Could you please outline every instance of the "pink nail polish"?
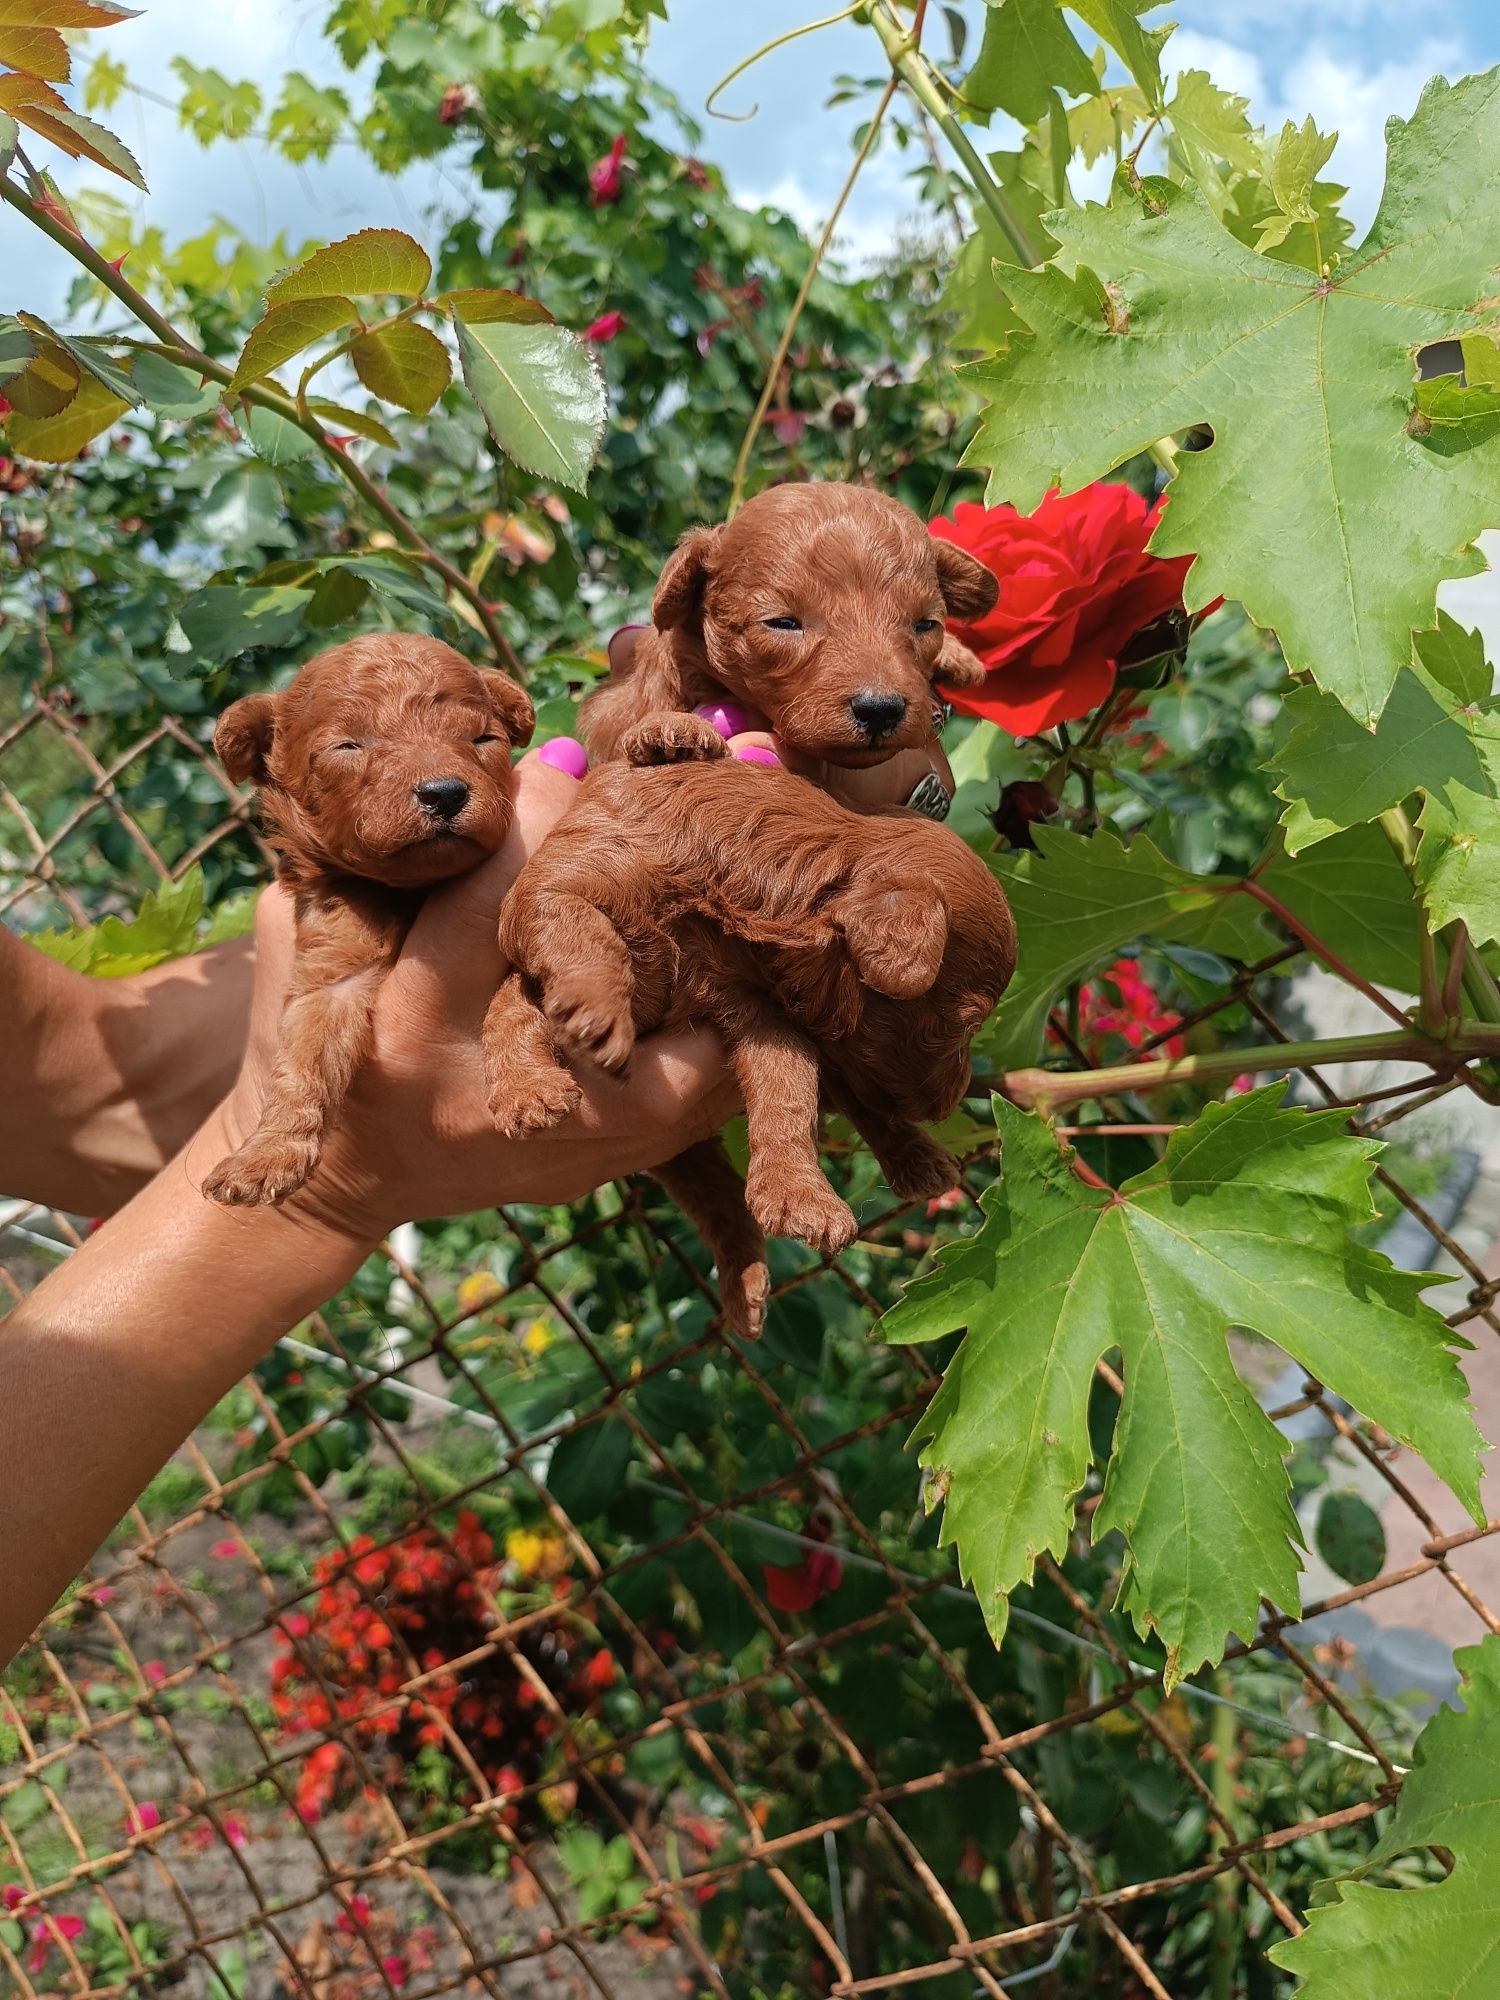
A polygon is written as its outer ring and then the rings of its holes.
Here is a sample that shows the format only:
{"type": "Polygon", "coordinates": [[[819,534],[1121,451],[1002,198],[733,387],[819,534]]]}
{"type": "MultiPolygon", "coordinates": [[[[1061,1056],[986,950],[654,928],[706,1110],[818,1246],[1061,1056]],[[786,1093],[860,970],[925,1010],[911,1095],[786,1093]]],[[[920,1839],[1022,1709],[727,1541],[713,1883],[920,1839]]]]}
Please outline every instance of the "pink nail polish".
{"type": "Polygon", "coordinates": [[[556,768],[575,779],[581,780],[587,773],[589,766],[587,753],[583,744],[573,737],[562,736],[551,739],[539,747],[536,753],[539,760],[556,768]]]}
{"type": "Polygon", "coordinates": [[[774,751],[758,745],[747,745],[735,750],[733,754],[735,760],[779,767],[781,760],[774,751]]]}
{"type": "Polygon", "coordinates": [[[612,647],[615,641],[629,633],[638,632],[649,628],[643,623],[628,623],[617,628],[611,635],[607,645],[612,647]]]}
{"type": "Polygon", "coordinates": [[[693,712],[709,722],[721,737],[728,738],[746,731],[749,727],[749,717],[741,707],[730,702],[712,702],[698,705],[693,712]]]}

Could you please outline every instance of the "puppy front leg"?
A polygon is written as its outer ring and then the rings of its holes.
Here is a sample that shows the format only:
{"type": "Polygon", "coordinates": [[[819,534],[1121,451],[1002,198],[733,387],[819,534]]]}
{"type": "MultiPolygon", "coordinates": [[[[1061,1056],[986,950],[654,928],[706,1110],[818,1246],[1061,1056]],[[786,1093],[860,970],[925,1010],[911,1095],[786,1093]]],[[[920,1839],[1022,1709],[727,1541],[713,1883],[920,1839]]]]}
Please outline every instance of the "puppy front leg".
{"type": "Polygon", "coordinates": [[[620,741],[621,754],[634,766],[651,766],[691,761],[713,761],[730,755],[727,742],[707,719],[686,711],[660,710],[648,715],[625,732],[620,741]]]}
{"type": "Polygon", "coordinates": [[[938,693],[944,686],[956,689],[965,689],[979,687],[988,679],[987,670],[973,651],[951,634],[945,634],[933,677],[938,693]]]}
{"type": "Polygon", "coordinates": [[[629,948],[608,917],[595,905],[577,894],[543,889],[528,890],[523,881],[511,893],[502,910],[499,946],[506,959],[538,984],[544,1013],[562,1054],[581,1056],[613,1075],[626,1071],[636,1041],[633,1014],[635,983],[629,948]]]}
{"type": "Polygon", "coordinates": [[[960,1184],[961,1170],[953,1156],[914,1121],[857,1103],[835,1090],[831,1100],[846,1114],[869,1146],[891,1190],[902,1201],[926,1200],[948,1192],[960,1184]]]}
{"type": "Polygon", "coordinates": [[[514,971],[505,978],[487,1010],[481,1037],[490,1112],[502,1137],[523,1138],[555,1126],[576,1109],[582,1098],[577,1080],[557,1061],[552,1032],[544,1015],[526,993],[523,975],[514,971]]]}
{"type": "Polygon", "coordinates": [[[751,1214],[766,1234],[796,1238],[829,1255],[843,1249],[858,1233],[855,1217],[824,1176],[818,1157],[819,1068],[812,1044],[767,1007],[739,1012],[733,1025],[731,1061],[746,1108],[750,1161],[745,1192],[751,1214]]]}
{"type": "Polygon", "coordinates": [[[261,1205],[280,1202],[304,1185],[316,1166],[328,1120],[342,1102],[357,1071],[370,1052],[374,1007],[380,984],[397,954],[405,926],[375,936],[352,917],[342,924],[328,912],[320,912],[318,941],[308,945],[301,922],[291,988],[280,1026],[280,1045],[255,1132],[204,1180],[204,1194],[225,1205],[261,1205]]]}

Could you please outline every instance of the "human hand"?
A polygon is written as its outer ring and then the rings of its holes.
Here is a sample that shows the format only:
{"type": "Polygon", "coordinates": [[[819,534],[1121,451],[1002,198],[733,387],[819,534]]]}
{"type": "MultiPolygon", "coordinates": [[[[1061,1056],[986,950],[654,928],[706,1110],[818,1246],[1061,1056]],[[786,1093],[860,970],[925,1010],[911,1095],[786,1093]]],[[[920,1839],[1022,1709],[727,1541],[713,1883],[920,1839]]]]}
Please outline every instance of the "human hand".
{"type": "MultiPolygon", "coordinates": [[[[807,778],[841,802],[857,810],[909,805],[930,817],[942,818],[957,787],[940,742],[935,739],[927,746],[898,751],[882,763],[858,770],[845,769],[791,750],[774,737],[766,717],[753,710],[737,709],[732,718],[738,726],[729,739],[735,755],[754,748],[771,750],[790,769],[807,778]]],[[[614,633],[608,644],[609,666],[617,672],[628,669],[642,626],[625,626],[614,633]]]]}
{"type": "MultiPolygon", "coordinates": [[[[500,901],[531,854],[573,801],[577,780],[547,761],[545,751],[530,753],[517,767],[516,820],[501,850],[479,868],[430,894],[378,996],[373,1050],[325,1138],[320,1164],[306,1187],[283,1210],[360,1242],[373,1243],[399,1222],[514,1202],[567,1202],[620,1175],[658,1165],[717,1130],[739,1107],[717,1039],[707,1032],[655,1036],[641,1043],[627,1080],[582,1074],[583,1101],[577,1113],[551,1132],[521,1141],[501,1140],[488,1113],[480,1043],[482,1018],[505,970],[496,942],[500,901]]],[[[275,1052],[293,951],[291,899],[277,887],[261,896],[256,929],[256,986],[247,1053],[235,1090],[188,1149],[188,1172],[196,1184],[254,1129],[275,1052]]]]}

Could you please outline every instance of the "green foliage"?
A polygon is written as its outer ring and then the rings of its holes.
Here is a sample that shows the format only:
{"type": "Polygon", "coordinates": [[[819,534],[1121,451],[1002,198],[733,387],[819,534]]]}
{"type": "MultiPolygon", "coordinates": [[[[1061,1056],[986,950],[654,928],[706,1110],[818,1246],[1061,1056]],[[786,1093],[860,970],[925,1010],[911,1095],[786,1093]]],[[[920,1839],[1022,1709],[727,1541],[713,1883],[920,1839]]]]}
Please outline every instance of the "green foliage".
{"type": "Polygon", "coordinates": [[[1201,877],[1170,862],[1143,833],[1127,846],[1106,831],[1087,839],[1042,827],[1035,832],[1037,851],[994,863],[1016,920],[1020,947],[1017,970],[1005,1004],[981,1045],[996,1065],[1009,1068],[1035,1061],[1043,1051],[1049,1009],[1066,984],[1081,980],[1117,955],[1122,946],[1146,935],[1249,961],[1265,955],[1274,945],[1259,909],[1227,878],[1201,877]]]}
{"type": "Polygon", "coordinates": [[[1299,1593],[1281,1438],[1234,1372],[1224,1334],[1235,1323],[1259,1330],[1369,1416],[1415,1445],[1480,1520],[1476,1458],[1481,1447],[1442,1317],[1419,1300],[1424,1282],[1351,1242],[1348,1226],[1369,1213],[1370,1144],[1342,1136],[1342,1116],[1285,1109],[1279,1085],[1209,1109],[1171,1141],[1164,1159],[1114,1192],[1076,1178],[1046,1125],[996,1100],[1006,1178],[983,1198],[986,1226],[911,1287],[880,1329],[892,1341],[932,1340],[965,1325],[969,1331],[920,1427],[930,1506],[944,1505],[943,1541],[955,1544],[997,1640],[1005,1629],[1010,1591],[1029,1578],[1038,1552],[1064,1553],[1091,1456],[1086,1400],[1095,1365],[1110,1348],[1121,1350],[1127,1386],[1094,1531],[1120,1530],[1128,1547],[1120,1598],[1140,1632],[1157,1631],[1167,1649],[1167,1685],[1220,1654],[1230,1633],[1253,1631],[1262,1595],[1295,1609],[1299,1593]]]}
{"type": "MultiPolygon", "coordinates": [[[[201,870],[193,867],[178,881],[146,894],[134,919],[127,922],[111,915],[92,928],[32,933],[31,942],[69,968],[95,977],[116,978],[144,971],[192,951],[204,941],[204,882],[201,870]]],[[[224,942],[251,929],[254,908],[246,903],[221,914],[212,925],[212,942],[224,942]]]]}
{"type": "Polygon", "coordinates": [[[1005,271],[1004,290],[1031,332],[967,371],[992,401],[967,459],[990,468],[990,493],[1030,510],[1052,483],[1070,489],[1115,467],[1172,428],[1212,424],[1212,448],[1181,459],[1155,550],[1199,556],[1189,579],[1190,604],[1229,594],[1278,634],[1291,668],[1307,671],[1365,725],[1374,723],[1411,648],[1411,628],[1432,623],[1436,583],[1481,567],[1473,538],[1500,513],[1500,476],[1477,431],[1438,427],[1416,406],[1411,359],[1414,348],[1468,331],[1490,287],[1495,243],[1494,177],[1482,165],[1497,144],[1500,70],[1458,83],[1431,82],[1410,121],[1391,121],[1386,191],[1371,233],[1327,281],[1306,281],[1228,238],[1200,192],[1157,180],[1116,186],[1116,205],[1053,218],[1069,270],[1005,271]],[[1264,458],[1263,407],[1274,384],[1280,440],[1273,467],[1264,458]],[[1471,166],[1456,188],[1444,162],[1461,150],[1471,166]],[[1068,383],[1066,402],[1047,392],[1059,380],[1068,383]]]}
{"type": "Polygon", "coordinates": [[[1493,1871],[1500,1831],[1500,1641],[1493,1636],[1455,1655],[1462,1677],[1463,1714],[1443,1707],[1426,1727],[1416,1745],[1415,1767],[1403,1783],[1394,1814],[1376,1846],[1356,1873],[1331,1884],[1301,1936],[1273,1947],[1272,1961],[1300,1976],[1305,2000],[1429,2000],[1437,1993],[1481,1992],[1494,1956],[1493,1871]],[[1397,1892],[1360,1879],[1418,1846],[1446,1848],[1453,1856],[1453,1872],[1441,1883],[1397,1892]]]}

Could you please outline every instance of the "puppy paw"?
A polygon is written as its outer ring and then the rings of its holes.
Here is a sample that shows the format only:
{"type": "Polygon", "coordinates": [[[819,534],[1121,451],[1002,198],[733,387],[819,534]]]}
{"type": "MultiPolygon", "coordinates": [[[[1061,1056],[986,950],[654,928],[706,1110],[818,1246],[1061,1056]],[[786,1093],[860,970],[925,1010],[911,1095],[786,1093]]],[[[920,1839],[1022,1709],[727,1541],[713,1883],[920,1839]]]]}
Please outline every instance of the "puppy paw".
{"type": "Polygon", "coordinates": [[[771,1283],[768,1266],[761,1260],[739,1268],[719,1271],[719,1291],[724,1320],[732,1331],[747,1341],[759,1340],[764,1328],[771,1283]]]}
{"type": "Polygon", "coordinates": [[[621,751],[627,762],[637,766],[651,766],[683,762],[722,759],[729,755],[728,743],[706,719],[690,713],[667,713],[647,718],[627,731],[621,740],[621,751]]]}
{"type": "Polygon", "coordinates": [[[203,1182],[204,1195],[226,1206],[261,1206],[279,1203],[304,1185],[317,1163],[318,1150],[314,1144],[276,1138],[253,1139],[219,1164],[203,1182]]]}
{"type": "Polygon", "coordinates": [[[959,1186],[962,1173],[956,1160],[936,1143],[924,1138],[924,1144],[914,1142],[898,1151],[880,1155],[882,1170],[894,1194],[904,1202],[933,1199],[959,1186]]]}
{"type": "Polygon", "coordinates": [[[859,1228],[853,1213],[819,1174],[789,1175],[783,1173],[751,1174],[745,1193],[752,1215],[765,1234],[799,1240],[825,1255],[835,1254],[852,1242],[859,1228]]]}
{"type": "Polygon", "coordinates": [[[584,1058],[610,1074],[619,1075],[627,1069],[634,1048],[635,1032],[628,998],[610,991],[597,979],[577,980],[561,978],[550,982],[542,1004],[562,1054],[584,1058]]]}
{"type": "Polygon", "coordinates": [[[506,1139],[523,1139],[553,1128],[578,1109],[583,1094],[576,1080],[567,1070],[559,1068],[516,1082],[499,1082],[490,1089],[488,1106],[498,1132],[506,1139]]]}

